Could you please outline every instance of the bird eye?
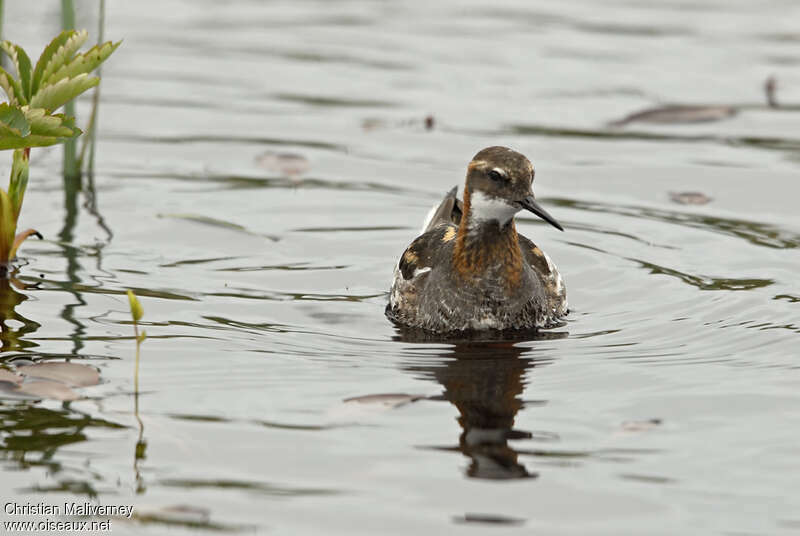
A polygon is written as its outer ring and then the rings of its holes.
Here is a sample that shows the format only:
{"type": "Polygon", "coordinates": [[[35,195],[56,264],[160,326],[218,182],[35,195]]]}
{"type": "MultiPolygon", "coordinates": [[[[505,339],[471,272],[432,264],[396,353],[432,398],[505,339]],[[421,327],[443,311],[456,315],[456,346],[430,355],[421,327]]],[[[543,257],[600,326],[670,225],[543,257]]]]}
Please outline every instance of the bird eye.
{"type": "Polygon", "coordinates": [[[505,181],[506,178],[504,173],[502,173],[496,169],[491,169],[488,173],[489,178],[494,181],[499,182],[505,181]]]}

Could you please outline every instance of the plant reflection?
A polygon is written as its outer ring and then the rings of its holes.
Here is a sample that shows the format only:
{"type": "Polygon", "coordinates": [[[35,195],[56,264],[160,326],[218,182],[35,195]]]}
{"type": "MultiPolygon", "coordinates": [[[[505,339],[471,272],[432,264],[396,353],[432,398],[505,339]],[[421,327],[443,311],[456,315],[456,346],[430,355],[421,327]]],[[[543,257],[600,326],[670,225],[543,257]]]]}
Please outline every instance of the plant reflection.
{"type": "MultiPolygon", "coordinates": [[[[487,479],[503,479],[536,478],[538,474],[530,471],[518,460],[519,452],[509,444],[509,440],[536,438],[532,432],[514,429],[516,414],[526,405],[521,398],[529,371],[548,362],[524,355],[531,349],[516,345],[524,340],[461,341],[442,351],[438,358],[425,363],[408,364],[403,368],[425,379],[435,380],[444,387],[441,398],[453,404],[459,411],[458,421],[462,430],[456,447],[432,447],[437,449],[460,452],[472,460],[465,472],[468,477],[487,479]]],[[[532,334],[535,339],[565,337],[567,333],[548,332],[532,334]]],[[[419,340],[404,334],[398,338],[404,341],[419,340]]],[[[544,438],[551,439],[555,436],[544,434],[544,438]]]]}
{"type": "Polygon", "coordinates": [[[17,351],[37,347],[36,343],[24,340],[23,337],[35,332],[39,328],[40,324],[24,317],[15,311],[16,306],[28,299],[26,295],[17,291],[12,285],[19,282],[13,279],[0,278],[0,340],[2,344],[0,352],[17,351]],[[13,321],[21,323],[20,327],[14,328],[8,321],[13,321]]]}
{"type": "Polygon", "coordinates": [[[143,494],[146,490],[145,483],[141,473],[140,462],[146,458],[147,441],[144,437],[144,425],[139,413],[139,392],[137,387],[134,394],[134,415],[138,425],[138,436],[134,451],[134,460],[133,464],[134,472],[134,476],[136,484],[136,494],[143,494]]]}
{"type": "MultiPolygon", "coordinates": [[[[76,178],[65,178],[64,187],[64,200],[65,214],[64,225],[59,235],[64,255],[67,262],[66,273],[70,285],[73,286],[80,282],[78,273],[82,268],[78,260],[78,250],[71,246],[74,236],[74,230],[77,223],[78,215],[77,197],[81,187],[80,176],[76,178]]],[[[78,291],[71,291],[77,303],[66,304],[61,316],[64,320],[73,325],[74,329],[70,337],[73,342],[72,354],[78,355],[84,346],[83,341],[86,329],[84,325],[76,318],[75,309],[80,306],[86,306],[86,301],[78,291]]]]}
{"type": "Polygon", "coordinates": [[[80,464],[65,469],[62,462],[56,460],[56,452],[60,447],[86,441],[89,429],[122,429],[126,426],[110,421],[96,418],[65,408],[57,410],[40,407],[31,402],[0,402],[0,423],[2,430],[0,437],[0,460],[11,462],[18,468],[43,467],[58,480],[52,487],[35,489],[35,491],[68,491],[94,497],[99,493],[95,490],[96,477],[90,475],[85,479],[76,479],[75,474],[86,474],[87,469],[80,464]]]}

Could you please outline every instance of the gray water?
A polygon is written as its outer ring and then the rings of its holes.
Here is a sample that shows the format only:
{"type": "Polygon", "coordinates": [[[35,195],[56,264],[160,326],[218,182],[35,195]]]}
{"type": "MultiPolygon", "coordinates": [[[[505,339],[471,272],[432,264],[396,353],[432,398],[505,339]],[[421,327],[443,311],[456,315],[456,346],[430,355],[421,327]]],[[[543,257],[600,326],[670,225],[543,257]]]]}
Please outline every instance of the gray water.
{"type": "MultiPolygon", "coordinates": [[[[38,288],[1,290],[5,323],[0,361],[69,359],[98,367],[104,382],[75,403],[0,401],[0,486],[3,502],[133,504],[139,520],[112,520],[114,534],[240,530],[276,534],[794,534],[800,531],[797,460],[800,453],[800,371],[798,367],[800,226],[800,112],[765,107],[761,86],[768,74],[777,76],[779,102],[800,104],[800,4],[792,0],[493,2],[187,2],[108,2],[105,38],[125,41],[104,67],[96,172],[76,198],[63,196],[59,148],[35,150],[21,227],[36,227],[47,239],[24,244],[21,280],[38,288]],[[516,225],[552,257],[565,278],[572,311],[565,326],[520,341],[422,341],[405,338],[383,316],[393,265],[418,229],[429,207],[464,177],[467,161],[481,148],[501,143],[527,154],[536,165],[536,194],[567,232],[523,216],[516,225]],[[604,125],[627,114],[665,102],[743,106],[736,117],[709,123],[604,125]],[[144,307],[137,419],[134,409],[134,338],[125,292],[134,288],[144,307]],[[677,205],[669,192],[699,191],[712,199],[705,205],[677,205]],[[287,175],[285,153],[308,170],[287,175]]],[[[58,28],[57,2],[6,2],[5,35],[37,54],[58,28]]],[[[95,33],[95,3],[80,4],[78,23],[95,33]]],[[[90,99],[83,100],[77,114],[88,118],[90,99]]]]}

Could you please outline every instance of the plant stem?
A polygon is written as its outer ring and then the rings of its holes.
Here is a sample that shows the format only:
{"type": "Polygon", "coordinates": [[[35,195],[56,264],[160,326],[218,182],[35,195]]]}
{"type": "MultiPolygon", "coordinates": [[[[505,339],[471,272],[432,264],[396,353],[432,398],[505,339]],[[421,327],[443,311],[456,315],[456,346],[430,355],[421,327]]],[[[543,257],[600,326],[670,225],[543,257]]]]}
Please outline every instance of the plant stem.
{"type": "MultiPolygon", "coordinates": [[[[4,39],[3,38],[3,31],[4,13],[4,0],[0,0],[0,40],[4,39]]],[[[4,67],[5,59],[4,54],[0,59],[0,67],[4,67]]]]}
{"type": "MultiPolygon", "coordinates": [[[[65,182],[69,181],[74,182],[80,187],[80,171],[76,155],[77,145],[75,139],[70,139],[64,145],[64,156],[62,169],[65,182]]],[[[74,29],[75,25],[75,13],[73,0],[62,0],[62,9],[61,13],[62,25],[62,30],[74,29]]],[[[75,116],[75,106],[73,102],[69,102],[64,106],[64,111],[67,116],[75,116]]]]}
{"type": "MultiPolygon", "coordinates": [[[[84,140],[80,154],[78,165],[79,169],[83,169],[83,165],[88,147],[88,153],[89,159],[86,168],[87,172],[91,175],[94,171],[96,139],[96,133],[98,121],[100,94],[100,83],[94,89],[92,100],[92,110],[87,127],[87,135],[84,140]]],[[[98,45],[102,43],[104,38],[105,8],[105,0],[100,0],[99,7],[97,38],[98,45]]],[[[102,67],[98,67],[96,71],[97,76],[100,77],[102,67]]]]}
{"type": "Polygon", "coordinates": [[[136,396],[135,404],[136,410],[137,415],[138,413],[138,396],[139,372],[140,348],[141,340],[139,336],[138,326],[136,322],[134,322],[134,329],[136,341],[135,369],[134,380],[134,389],[136,396]]]}
{"type": "Polygon", "coordinates": [[[146,490],[139,466],[140,461],[145,458],[146,444],[143,437],[144,429],[144,425],[139,413],[139,376],[140,346],[142,341],[139,335],[138,325],[134,320],[134,329],[136,341],[135,369],[134,374],[134,415],[138,425],[139,433],[137,442],[135,446],[133,466],[136,483],[136,494],[142,493],[146,490]]]}
{"type": "Polygon", "coordinates": [[[73,0],[62,0],[62,13],[61,11],[62,19],[62,29],[74,29],[75,23],[75,13],[73,0]]]}

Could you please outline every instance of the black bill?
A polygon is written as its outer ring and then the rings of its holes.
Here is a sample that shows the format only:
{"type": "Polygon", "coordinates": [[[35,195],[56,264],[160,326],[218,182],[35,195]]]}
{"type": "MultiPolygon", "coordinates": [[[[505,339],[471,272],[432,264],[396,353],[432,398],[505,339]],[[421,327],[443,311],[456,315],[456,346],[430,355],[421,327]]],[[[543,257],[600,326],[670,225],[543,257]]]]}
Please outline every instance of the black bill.
{"type": "Polygon", "coordinates": [[[518,202],[521,207],[533,213],[563,232],[564,231],[563,227],[543,208],[538,204],[532,195],[530,195],[518,202]]]}

